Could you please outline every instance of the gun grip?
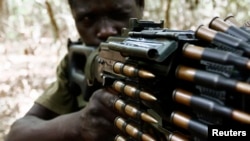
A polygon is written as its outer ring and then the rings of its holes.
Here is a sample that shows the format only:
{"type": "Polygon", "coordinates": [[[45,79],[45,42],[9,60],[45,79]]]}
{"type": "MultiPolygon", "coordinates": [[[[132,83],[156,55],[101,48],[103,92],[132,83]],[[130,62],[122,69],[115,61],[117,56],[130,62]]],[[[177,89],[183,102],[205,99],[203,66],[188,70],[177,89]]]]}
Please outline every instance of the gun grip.
{"type": "Polygon", "coordinates": [[[85,75],[84,68],[86,64],[87,60],[87,57],[96,49],[92,47],[87,47],[82,44],[77,43],[77,44],[72,43],[68,45],[68,49],[69,53],[68,52],[69,69],[70,91],[74,94],[78,95],[81,94],[83,95],[85,100],[88,100],[91,95],[91,94],[88,89],[87,79],[85,75]]]}

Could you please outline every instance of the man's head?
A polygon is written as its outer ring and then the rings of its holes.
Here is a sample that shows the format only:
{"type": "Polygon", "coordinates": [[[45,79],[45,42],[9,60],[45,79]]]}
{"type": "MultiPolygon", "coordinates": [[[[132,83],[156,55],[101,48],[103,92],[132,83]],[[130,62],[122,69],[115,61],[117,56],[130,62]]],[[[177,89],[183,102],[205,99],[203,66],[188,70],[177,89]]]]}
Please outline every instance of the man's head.
{"type": "Polygon", "coordinates": [[[83,41],[87,45],[94,46],[98,46],[101,42],[106,40],[110,36],[120,34],[122,28],[127,26],[130,18],[141,18],[142,16],[144,5],[144,0],[68,0],[70,5],[73,16],[74,17],[77,29],[83,41]]]}

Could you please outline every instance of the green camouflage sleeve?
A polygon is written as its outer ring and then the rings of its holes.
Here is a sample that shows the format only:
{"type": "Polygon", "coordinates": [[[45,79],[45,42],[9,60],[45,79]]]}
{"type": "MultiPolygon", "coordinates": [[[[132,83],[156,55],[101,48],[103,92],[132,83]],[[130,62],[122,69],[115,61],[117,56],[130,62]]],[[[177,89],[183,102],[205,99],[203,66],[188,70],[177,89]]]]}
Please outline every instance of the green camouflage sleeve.
{"type": "Polygon", "coordinates": [[[43,106],[56,113],[60,114],[64,114],[76,111],[78,109],[81,107],[83,107],[86,103],[83,99],[82,95],[76,96],[70,93],[68,88],[69,84],[67,67],[68,65],[67,55],[66,55],[57,67],[56,77],[56,81],[51,84],[44,92],[35,102],[43,106]]]}

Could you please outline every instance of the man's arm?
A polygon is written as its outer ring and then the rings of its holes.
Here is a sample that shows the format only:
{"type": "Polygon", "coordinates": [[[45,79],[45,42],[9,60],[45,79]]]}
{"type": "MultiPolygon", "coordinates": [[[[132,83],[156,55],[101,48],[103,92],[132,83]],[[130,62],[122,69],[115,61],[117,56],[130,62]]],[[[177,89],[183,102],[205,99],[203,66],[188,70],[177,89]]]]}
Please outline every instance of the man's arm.
{"type": "Polygon", "coordinates": [[[71,137],[77,136],[78,133],[74,130],[77,126],[76,122],[74,123],[73,121],[80,120],[76,117],[80,117],[78,112],[62,116],[57,116],[57,114],[53,112],[38,104],[34,104],[33,106],[27,114],[22,118],[16,121],[12,126],[9,134],[7,137],[6,141],[25,141],[31,141],[35,140],[37,141],[44,140],[42,141],[58,140],[63,141],[68,139],[71,137]]]}
{"type": "Polygon", "coordinates": [[[58,116],[57,114],[49,110],[38,104],[34,104],[34,105],[26,115],[22,118],[16,121],[12,126],[9,134],[7,137],[6,141],[61,141],[78,141],[88,140],[86,141],[96,140],[100,140],[104,138],[108,139],[113,140],[115,133],[113,126],[113,122],[116,115],[111,111],[113,104],[110,104],[117,98],[109,92],[105,90],[100,90],[95,92],[90,100],[89,104],[83,109],[77,112],[72,113],[58,116]]]}

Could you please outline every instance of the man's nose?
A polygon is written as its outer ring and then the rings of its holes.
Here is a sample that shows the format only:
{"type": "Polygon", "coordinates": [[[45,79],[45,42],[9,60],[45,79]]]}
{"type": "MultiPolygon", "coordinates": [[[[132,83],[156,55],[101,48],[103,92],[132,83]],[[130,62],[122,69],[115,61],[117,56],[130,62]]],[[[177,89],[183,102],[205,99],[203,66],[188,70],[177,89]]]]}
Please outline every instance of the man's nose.
{"type": "Polygon", "coordinates": [[[97,37],[101,40],[105,40],[110,36],[117,35],[118,33],[117,29],[115,27],[114,23],[110,20],[106,18],[104,20],[103,18],[99,24],[99,28],[97,33],[97,37]]]}

